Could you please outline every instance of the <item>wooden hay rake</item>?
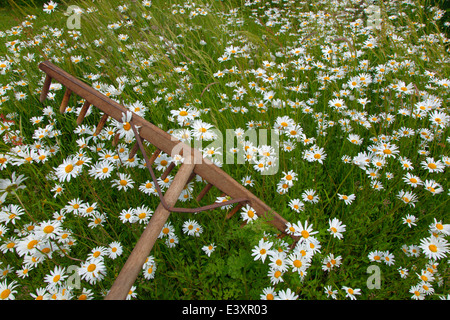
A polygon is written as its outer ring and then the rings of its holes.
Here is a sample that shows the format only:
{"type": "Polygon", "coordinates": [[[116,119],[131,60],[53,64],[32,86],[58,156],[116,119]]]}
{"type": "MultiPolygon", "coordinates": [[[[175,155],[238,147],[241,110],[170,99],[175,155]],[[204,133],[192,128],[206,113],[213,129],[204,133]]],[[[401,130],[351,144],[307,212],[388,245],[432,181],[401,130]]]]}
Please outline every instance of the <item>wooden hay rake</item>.
{"type": "MultiPolygon", "coordinates": [[[[125,299],[130,289],[140,272],[171,212],[196,212],[213,209],[224,205],[237,204],[227,216],[228,219],[234,214],[245,204],[249,204],[255,211],[258,216],[265,216],[270,219],[269,222],[281,232],[281,236],[285,235],[287,221],[257,197],[221,169],[205,158],[199,150],[192,148],[176,139],[166,132],[133,112],[131,119],[128,123],[135,134],[136,142],[131,151],[129,157],[132,158],[139,149],[144,158],[161,201],[131,253],[106,297],[107,300],[125,299]],[[208,183],[197,197],[197,201],[201,200],[213,186],[232,199],[226,202],[216,203],[198,208],[178,208],[174,207],[177,200],[186,185],[193,179],[197,174],[208,183]],[[153,162],[162,151],[172,156],[179,154],[183,156],[184,160],[169,187],[163,196],[152,167],[153,162]],[[156,151],[149,158],[143,145],[142,138],[156,147],[156,151]],[[175,149],[180,151],[174,154],[175,149]]],[[[81,123],[90,107],[94,106],[104,113],[96,129],[96,135],[100,132],[110,117],[122,123],[122,117],[129,110],[48,61],[44,61],[38,67],[47,74],[40,97],[41,104],[47,97],[52,80],[55,80],[67,88],[60,106],[60,112],[65,113],[71,94],[75,94],[84,99],[84,103],[77,119],[77,124],[81,123]]],[[[162,175],[163,179],[167,176],[174,167],[172,163],[162,175]]],[[[113,143],[117,143],[118,137],[117,135],[113,143]]]]}

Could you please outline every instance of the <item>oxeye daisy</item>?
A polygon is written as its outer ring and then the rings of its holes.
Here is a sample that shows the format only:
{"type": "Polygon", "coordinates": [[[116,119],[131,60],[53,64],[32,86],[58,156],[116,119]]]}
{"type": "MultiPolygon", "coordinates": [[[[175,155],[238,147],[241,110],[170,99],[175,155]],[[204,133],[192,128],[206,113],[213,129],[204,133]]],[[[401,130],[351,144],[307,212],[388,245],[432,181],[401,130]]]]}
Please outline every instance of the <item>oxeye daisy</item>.
{"type": "Polygon", "coordinates": [[[408,159],[404,157],[400,157],[399,160],[402,166],[402,169],[407,170],[413,170],[414,168],[411,161],[408,159]]]}
{"type": "Polygon", "coordinates": [[[103,259],[99,257],[100,258],[92,258],[83,263],[77,271],[81,278],[91,284],[94,284],[102,280],[106,275],[106,267],[103,259]]]}
{"type": "Polygon", "coordinates": [[[420,285],[415,285],[417,286],[412,286],[409,291],[409,292],[413,294],[411,297],[411,299],[418,300],[423,300],[425,299],[425,295],[423,291],[423,290],[420,285]]]}
{"type": "Polygon", "coordinates": [[[337,194],[340,200],[344,200],[344,201],[346,205],[350,205],[356,198],[357,197],[353,194],[349,195],[339,194],[339,193],[337,194]]]}
{"type": "Polygon", "coordinates": [[[252,178],[250,177],[252,176],[246,176],[242,178],[241,182],[243,186],[248,186],[252,187],[254,184],[254,182],[252,178]]]}
{"type": "Polygon", "coordinates": [[[263,263],[270,252],[273,243],[269,241],[265,241],[264,239],[260,239],[259,243],[252,249],[252,256],[254,256],[254,259],[255,261],[261,259],[261,260],[263,263]]]}
{"type": "Polygon", "coordinates": [[[17,243],[16,250],[17,254],[22,257],[23,256],[28,254],[32,254],[37,250],[37,246],[41,240],[40,240],[39,236],[38,236],[33,233],[24,238],[23,238],[17,243]]]}
{"type": "Polygon", "coordinates": [[[91,204],[87,202],[81,204],[79,210],[79,214],[84,217],[91,216],[98,214],[99,212],[97,209],[97,203],[95,202],[91,204]]]}
{"type": "Polygon", "coordinates": [[[47,288],[51,289],[62,285],[64,281],[64,280],[69,276],[65,274],[65,268],[63,268],[59,266],[55,266],[54,270],[44,277],[44,282],[48,283],[47,284],[47,288]]]}
{"type": "Polygon", "coordinates": [[[118,173],[118,179],[113,179],[112,182],[112,186],[118,187],[117,188],[118,190],[122,190],[126,191],[129,189],[135,188],[134,187],[134,182],[131,178],[129,174],[123,173],[118,173]]]}
{"type": "Polygon", "coordinates": [[[284,272],[288,270],[287,260],[286,253],[284,252],[272,251],[269,257],[270,262],[269,266],[274,269],[279,270],[284,273],[284,272]]]}
{"type": "Polygon", "coordinates": [[[21,220],[21,216],[25,213],[25,210],[21,207],[17,205],[13,204],[8,204],[10,205],[5,206],[0,209],[0,222],[5,222],[5,225],[8,225],[8,223],[15,225],[17,220],[21,220]]]}
{"type": "Polygon", "coordinates": [[[339,219],[335,218],[332,219],[334,220],[329,220],[329,229],[327,229],[333,237],[340,239],[344,238],[342,233],[346,231],[346,225],[343,224],[339,219]]]}
{"type": "Polygon", "coordinates": [[[171,157],[168,155],[164,153],[160,153],[162,154],[159,154],[155,161],[156,169],[160,171],[162,171],[166,169],[170,164],[172,161],[171,157]]]}
{"type": "Polygon", "coordinates": [[[408,204],[413,207],[415,207],[415,202],[417,202],[418,201],[417,196],[413,194],[414,193],[408,191],[400,190],[398,194],[397,193],[397,197],[401,200],[406,204],[408,204]]]}
{"type": "Polygon", "coordinates": [[[423,182],[424,189],[428,191],[434,195],[444,192],[444,190],[440,184],[435,181],[431,179],[428,179],[423,182]]]}
{"type": "Polygon", "coordinates": [[[393,265],[395,262],[394,255],[388,251],[384,252],[383,253],[382,261],[386,263],[388,265],[393,265]]]}
{"type": "Polygon", "coordinates": [[[175,230],[173,226],[170,222],[166,222],[161,231],[159,235],[159,238],[162,238],[166,236],[171,236],[169,235],[174,234],[175,230]]]}
{"type": "Polygon", "coordinates": [[[56,238],[57,234],[61,229],[61,225],[62,226],[60,221],[56,220],[50,221],[51,220],[47,221],[43,221],[35,228],[35,232],[38,237],[40,237],[41,240],[54,239],[56,238]]]}
{"type": "Polygon", "coordinates": [[[89,173],[92,176],[96,179],[103,180],[110,177],[114,169],[114,167],[112,163],[108,161],[104,160],[96,163],[90,168],[89,173]]]}
{"type": "Polygon", "coordinates": [[[276,300],[297,300],[299,296],[294,292],[292,292],[290,288],[285,289],[287,290],[281,290],[278,292],[276,300]]]}
{"type": "Polygon", "coordinates": [[[327,297],[334,299],[338,298],[336,297],[338,296],[336,296],[338,292],[337,290],[333,290],[331,285],[329,285],[324,287],[324,290],[327,295],[327,297]]]}
{"type": "Polygon", "coordinates": [[[107,248],[103,246],[100,246],[93,248],[89,254],[87,260],[94,259],[104,259],[104,258],[107,254],[107,248]]]}
{"type": "Polygon", "coordinates": [[[408,225],[408,227],[416,226],[416,222],[415,224],[417,218],[413,215],[408,214],[407,216],[406,214],[406,216],[402,218],[403,223],[408,225]]]}
{"type": "Polygon", "coordinates": [[[56,8],[58,4],[52,1],[49,2],[45,4],[44,3],[43,11],[49,14],[53,12],[56,8]]]}
{"type": "Polygon", "coordinates": [[[179,243],[178,236],[172,233],[171,234],[170,233],[165,241],[165,244],[170,248],[172,248],[176,246],[179,243]]]}
{"type": "Polygon", "coordinates": [[[150,280],[148,279],[152,279],[155,277],[155,273],[157,268],[157,266],[154,260],[153,256],[149,256],[143,266],[143,274],[145,279],[150,280]]]}
{"type": "Polygon", "coordinates": [[[355,134],[349,134],[349,137],[348,135],[347,140],[351,142],[353,144],[357,145],[361,145],[363,141],[363,140],[359,135],[355,134]]]}
{"type": "Polygon", "coordinates": [[[269,277],[272,284],[274,285],[280,282],[284,282],[283,277],[282,279],[283,273],[283,272],[277,269],[271,268],[270,268],[268,272],[268,277],[269,277]]]}
{"type": "Polygon", "coordinates": [[[369,260],[373,262],[378,262],[378,263],[382,262],[383,253],[380,251],[377,250],[370,252],[368,256],[369,260]]]}
{"type": "Polygon", "coordinates": [[[89,216],[89,222],[88,227],[93,228],[95,228],[99,226],[103,226],[106,220],[106,215],[98,212],[95,212],[95,213],[89,216]]]}
{"type": "Polygon", "coordinates": [[[299,273],[303,272],[310,267],[310,263],[309,257],[303,256],[300,252],[296,252],[291,254],[287,257],[287,263],[290,267],[293,272],[295,272],[299,273]]]}
{"type": "Polygon", "coordinates": [[[0,300],[15,300],[15,295],[17,292],[17,290],[15,290],[18,285],[17,281],[11,281],[8,285],[7,280],[4,280],[4,281],[0,283],[0,300]]]}
{"type": "Polygon", "coordinates": [[[341,264],[342,257],[340,256],[335,257],[334,254],[331,253],[325,257],[322,262],[322,270],[326,271],[330,271],[334,269],[332,268],[339,267],[341,264]]]}
{"type": "Polygon", "coordinates": [[[135,215],[135,210],[134,208],[130,208],[128,209],[124,209],[120,212],[119,217],[119,218],[122,222],[123,223],[133,223],[135,222],[137,218],[135,215]]]}
{"type": "Polygon", "coordinates": [[[442,221],[437,221],[437,219],[435,217],[434,220],[429,226],[429,229],[431,232],[441,234],[447,236],[445,235],[450,235],[450,224],[443,224],[442,221]]]}
{"type": "Polygon", "coordinates": [[[147,223],[151,217],[153,213],[153,210],[149,209],[147,206],[143,205],[136,208],[135,209],[136,221],[140,223],[147,223]]]}
{"type": "Polygon", "coordinates": [[[444,171],[445,167],[445,166],[439,158],[436,162],[433,157],[427,157],[425,161],[423,161],[420,163],[423,169],[424,169],[432,173],[435,172],[439,173],[444,171]]]}
{"type": "Polygon", "coordinates": [[[196,230],[199,225],[197,221],[193,220],[188,220],[184,222],[182,228],[183,232],[188,235],[191,236],[195,235],[196,230]]]}
{"type": "Polygon", "coordinates": [[[386,158],[395,157],[399,152],[398,147],[394,144],[382,142],[383,143],[378,144],[376,152],[376,154],[382,156],[386,158]]]}
{"type": "Polygon", "coordinates": [[[123,249],[121,244],[117,241],[113,241],[115,242],[110,243],[107,248],[107,253],[111,259],[115,259],[123,253],[123,249]]]}
{"type": "Polygon", "coordinates": [[[352,300],[356,300],[355,294],[356,295],[360,295],[361,293],[361,289],[354,289],[346,286],[342,286],[342,290],[344,290],[346,297],[350,298],[352,300]]]}
{"type": "Polygon", "coordinates": [[[304,203],[298,199],[291,199],[289,203],[289,207],[293,210],[298,213],[299,212],[304,210],[304,203]]]}
{"type": "Polygon", "coordinates": [[[286,182],[289,186],[292,186],[294,182],[294,181],[298,180],[297,174],[292,170],[288,171],[290,172],[283,172],[283,174],[282,181],[286,182]]]}
{"type": "Polygon", "coordinates": [[[272,287],[268,287],[263,289],[263,293],[260,295],[260,299],[263,300],[275,300],[277,297],[277,293],[276,293],[274,288],[272,287]]]}
{"type": "Polygon", "coordinates": [[[318,162],[323,165],[323,161],[326,159],[327,155],[324,150],[325,149],[317,146],[318,145],[313,145],[312,147],[306,150],[305,151],[303,157],[306,160],[310,162],[318,162]]]}
{"type": "Polygon", "coordinates": [[[442,238],[438,238],[431,236],[432,237],[425,238],[420,240],[420,246],[419,246],[422,250],[422,252],[426,255],[428,259],[432,259],[437,260],[441,259],[447,256],[447,254],[449,251],[449,246],[448,241],[442,238]]]}
{"type": "Polygon", "coordinates": [[[419,177],[408,172],[403,178],[403,181],[407,183],[409,185],[415,188],[418,186],[423,184],[422,180],[419,177]]]}
{"type": "Polygon", "coordinates": [[[315,240],[316,239],[312,236],[318,233],[318,231],[313,231],[312,224],[308,225],[308,221],[305,221],[303,225],[300,221],[297,223],[298,229],[294,234],[295,236],[299,236],[300,238],[299,242],[303,242],[309,244],[310,242],[315,240]]]}
{"type": "Polygon", "coordinates": [[[139,190],[144,193],[148,195],[152,195],[150,194],[156,195],[158,194],[156,189],[152,181],[148,180],[139,186],[139,190]]]}
{"type": "Polygon", "coordinates": [[[213,242],[212,244],[206,245],[208,246],[203,246],[202,249],[205,253],[209,257],[213,251],[214,251],[216,247],[215,246],[213,242]]]}
{"type": "Polygon", "coordinates": [[[241,215],[242,219],[246,222],[250,222],[255,221],[258,217],[255,210],[250,206],[247,204],[242,208],[241,215]]]}
{"type": "Polygon", "coordinates": [[[78,198],[77,198],[69,201],[68,203],[64,208],[65,211],[73,214],[76,215],[80,214],[80,211],[82,208],[83,201],[78,198]]]}
{"type": "Polygon", "coordinates": [[[73,178],[77,177],[78,176],[80,172],[80,168],[76,165],[77,160],[74,158],[70,157],[70,158],[65,159],[62,164],[55,168],[55,173],[58,178],[60,182],[69,181],[73,178]]]}

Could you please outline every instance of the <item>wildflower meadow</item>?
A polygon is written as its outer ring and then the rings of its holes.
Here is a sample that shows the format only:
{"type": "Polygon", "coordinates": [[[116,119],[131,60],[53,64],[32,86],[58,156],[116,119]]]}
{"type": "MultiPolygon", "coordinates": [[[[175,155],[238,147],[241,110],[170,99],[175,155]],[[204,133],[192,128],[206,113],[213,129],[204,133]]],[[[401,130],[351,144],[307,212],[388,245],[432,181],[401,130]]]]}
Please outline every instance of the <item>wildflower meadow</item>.
{"type": "MultiPolygon", "coordinates": [[[[184,0],[119,0],[37,1],[0,1],[0,249],[0,300],[103,300],[160,202],[141,153],[128,157],[136,138],[124,124],[137,114],[182,141],[191,145],[286,219],[285,236],[268,222],[271,216],[258,216],[248,204],[229,217],[235,205],[197,213],[172,213],[126,299],[137,300],[450,300],[449,130],[450,74],[449,23],[444,1],[404,0],[381,1],[373,0],[232,0],[228,1],[184,0]],[[73,94],[64,113],[58,109],[65,91],[62,85],[53,81],[46,101],[38,101],[46,76],[37,66],[47,60],[129,109],[123,123],[110,118],[100,132],[95,131],[103,113],[91,107],[82,123],[76,122],[85,101],[73,94]]],[[[206,185],[199,176],[185,187],[176,205],[189,208],[228,200],[227,196],[211,190],[200,202],[195,197],[206,185]]],[[[161,152],[152,166],[159,178],[169,165],[179,166],[184,159],[161,152]]],[[[160,188],[167,191],[177,170],[158,180],[160,188]]],[[[155,146],[145,145],[153,153],[155,146]]]]}

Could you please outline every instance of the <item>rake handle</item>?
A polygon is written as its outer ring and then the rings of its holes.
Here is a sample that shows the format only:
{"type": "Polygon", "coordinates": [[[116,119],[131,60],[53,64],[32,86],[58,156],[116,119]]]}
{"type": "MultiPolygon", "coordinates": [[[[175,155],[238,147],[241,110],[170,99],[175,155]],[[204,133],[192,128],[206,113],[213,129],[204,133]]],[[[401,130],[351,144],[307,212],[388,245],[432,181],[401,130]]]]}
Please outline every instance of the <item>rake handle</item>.
{"type": "MultiPolygon", "coordinates": [[[[114,283],[105,299],[108,300],[122,300],[126,299],[128,293],[140,272],[168,218],[171,212],[164,208],[160,203],[133,250],[114,283]]],[[[184,187],[190,178],[194,168],[195,164],[182,164],[177,174],[164,196],[166,203],[171,206],[175,204],[184,187]]]]}

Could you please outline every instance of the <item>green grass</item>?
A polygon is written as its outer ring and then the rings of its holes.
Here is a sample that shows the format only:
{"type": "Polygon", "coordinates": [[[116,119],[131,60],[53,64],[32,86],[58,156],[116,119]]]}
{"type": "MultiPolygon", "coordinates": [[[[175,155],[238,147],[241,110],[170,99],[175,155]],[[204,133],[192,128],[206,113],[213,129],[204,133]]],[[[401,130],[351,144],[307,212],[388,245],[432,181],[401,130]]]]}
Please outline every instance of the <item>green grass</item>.
{"type": "Polygon", "coordinates": [[[15,17],[15,16],[11,14],[11,11],[6,8],[0,8],[0,29],[3,30],[19,24],[20,22],[20,20],[15,17]]]}
{"type": "MultiPolygon", "coordinates": [[[[40,8],[26,13],[37,15],[30,27],[0,39],[0,62],[17,54],[10,70],[0,77],[0,86],[13,86],[2,94],[0,113],[14,120],[10,128],[3,129],[0,154],[14,154],[19,160],[28,158],[18,149],[59,149],[48,161],[18,164],[10,162],[0,172],[2,179],[10,178],[13,173],[24,175],[26,188],[7,195],[2,206],[3,213],[13,204],[26,209],[14,225],[6,220],[0,223],[8,229],[1,236],[3,281],[8,284],[17,281],[16,299],[30,299],[35,290],[43,287],[50,296],[56,293],[43,279],[56,267],[80,266],[94,248],[105,247],[118,240],[124,252],[118,257],[105,257],[104,279],[93,283],[82,279],[81,287],[69,292],[76,298],[86,289],[91,290],[93,299],[102,299],[111,286],[146,224],[121,222],[121,211],[145,205],[154,211],[160,202],[156,196],[144,194],[137,188],[151,178],[145,168],[124,166],[124,160],[115,163],[112,176],[104,180],[94,179],[88,170],[103,155],[96,148],[118,155],[110,136],[98,137],[76,131],[77,113],[83,102],[72,96],[68,112],[60,115],[58,108],[65,90],[53,90],[54,98],[41,105],[38,100],[43,77],[36,65],[47,59],[89,84],[97,82],[122,90],[116,98],[128,106],[140,100],[146,108],[143,117],[166,130],[192,128],[192,123],[179,124],[170,116],[189,106],[198,109],[197,119],[212,125],[225,135],[227,129],[248,129],[249,125],[270,130],[283,121],[294,121],[305,135],[299,140],[286,134],[280,135],[280,143],[296,143],[293,151],[279,150],[279,169],[273,176],[257,173],[252,163],[222,165],[222,169],[238,181],[250,175],[255,185],[246,187],[290,222],[311,225],[320,250],[314,253],[303,276],[290,268],[283,276],[283,282],[273,284],[268,276],[270,259],[254,261],[252,251],[262,238],[271,241],[273,250],[280,248],[288,255],[295,252],[286,248],[294,242],[288,237],[277,239],[278,231],[265,222],[264,217],[243,226],[240,212],[230,219],[224,219],[229,211],[220,209],[194,214],[172,214],[169,220],[179,242],[172,248],[162,239],[158,240],[151,254],[154,259],[155,277],[148,280],[141,274],[135,284],[138,299],[259,299],[265,288],[273,288],[276,294],[291,290],[301,299],[330,299],[323,288],[330,286],[337,291],[337,299],[347,299],[343,286],[362,289],[358,299],[412,299],[411,289],[420,282],[417,274],[436,265],[422,253],[416,257],[403,251],[403,246],[418,245],[429,236],[430,225],[436,220],[448,227],[448,163],[443,172],[432,172],[420,164],[428,157],[443,163],[448,162],[448,123],[439,129],[434,127],[429,115],[418,117],[402,115],[399,110],[413,111],[424,99],[423,92],[439,102],[437,109],[448,115],[448,87],[433,81],[450,79],[448,39],[436,40],[440,30],[428,7],[403,6],[404,15],[399,15],[395,4],[382,4],[383,27],[375,31],[352,30],[353,17],[332,18],[355,4],[341,2],[338,7],[324,1],[293,4],[266,1],[248,6],[243,1],[225,2],[195,2],[197,8],[207,10],[209,14],[189,17],[192,8],[184,1],[154,1],[150,9],[141,1],[76,1],[83,10],[79,35],[66,27],[65,4],[60,4],[52,14],[45,14],[40,8]],[[13,236],[22,241],[26,235],[13,232],[54,220],[63,215],[62,227],[71,233],[72,244],[54,240],[51,252],[23,279],[15,273],[25,266],[25,257],[5,248],[13,236]],[[395,157],[383,156],[386,164],[378,170],[382,191],[374,190],[371,174],[351,163],[343,163],[343,156],[352,159],[378,145],[386,138],[400,151],[395,157]],[[60,181],[52,175],[62,162],[83,151],[87,161],[79,174],[67,181],[60,181]],[[96,204],[96,210],[106,218],[101,226],[89,226],[95,219],[68,212],[69,202],[77,198],[90,205],[96,204]],[[433,194],[423,186],[411,187],[403,178],[408,171],[424,180],[434,180],[442,193],[433,194]],[[381,289],[370,289],[367,284],[368,270],[373,264],[381,269],[381,289]],[[306,69],[296,68],[294,62],[299,58],[290,51],[301,46],[313,60],[306,69]],[[130,174],[135,187],[125,192],[112,185],[118,173],[130,174]],[[342,239],[334,238],[329,231],[329,219],[337,218],[347,227],[342,239]],[[368,256],[377,250],[392,253],[395,260],[393,265],[371,261],[368,256]],[[349,88],[350,79],[368,73],[374,81],[358,90],[349,88]],[[203,227],[200,237],[184,234],[183,224],[193,219],[203,227]],[[314,145],[324,149],[323,163],[307,160],[305,153],[314,145]],[[298,177],[284,195],[277,187],[291,169],[298,177]],[[260,68],[265,69],[268,75],[283,74],[283,79],[267,83],[252,72],[260,68]],[[276,93],[262,108],[257,106],[264,98],[262,93],[252,88],[254,83],[276,93]],[[233,55],[226,61],[219,60],[231,45],[247,50],[248,55],[233,55]],[[340,266],[324,272],[324,259],[332,255],[342,258],[340,266]],[[34,133],[52,123],[57,134],[38,140],[34,133]],[[402,201],[397,194],[410,190],[419,200],[414,206],[402,201]],[[335,75],[334,66],[345,71],[340,78],[324,83],[319,78],[326,74],[335,75]],[[339,94],[350,112],[345,113],[329,104],[339,94]],[[413,85],[411,94],[401,94],[393,86],[401,81],[413,85]],[[320,200],[312,204],[301,197],[308,188],[314,190],[320,200]],[[25,41],[19,52],[11,52],[5,44],[15,40],[25,41]],[[335,65],[321,54],[326,47],[335,50],[335,65]],[[418,225],[411,228],[402,221],[409,214],[416,216],[418,225]],[[376,68],[382,65],[391,70],[378,82],[376,68]],[[19,148],[5,138],[8,134],[23,137],[19,148]],[[303,210],[296,212],[288,204],[296,199],[304,202],[303,210]],[[415,170],[407,171],[400,162],[400,156],[410,160],[415,170]],[[349,206],[339,199],[341,194],[357,196],[349,206]],[[361,146],[348,141],[349,133],[362,137],[361,146]],[[372,36],[377,39],[377,46],[371,49],[363,44],[372,36]],[[209,257],[201,249],[212,243],[217,246],[209,257]],[[410,276],[400,278],[399,267],[407,268],[410,276]],[[415,130],[409,137],[400,133],[406,128],[415,130]],[[59,196],[53,190],[59,184],[65,189],[59,196]],[[32,125],[30,119],[43,116],[41,123],[32,125]],[[295,85],[306,85],[300,93],[292,90],[295,85]],[[366,97],[370,102],[364,107],[357,99],[366,97]],[[285,103],[280,107],[271,104],[276,98],[285,103]],[[23,101],[15,95],[21,91],[28,96],[23,101]],[[118,83],[123,76],[129,77],[122,88],[118,83]],[[235,100],[236,89],[247,92],[235,100]],[[421,129],[431,130],[428,141],[421,129]],[[119,6],[127,3],[128,9],[121,13],[119,6]],[[79,138],[89,139],[82,149],[79,138]],[[44,107],[49,107],[53,115],[44,114],[44,107]],[[311,144],[302,144],[305,137],[313,140],[311,144]],[[98,76],[98,80],[89,80],[88,74],[98,76]],[[427,150],[429,156],[420,155],[419,150],[427,150]],[[33,53],[34,61],[23,59],[33,53]],[[127,41],[119,39],[120,35],[128,35],[127,41]],[[234,107],[247,108],[244,114],[234,107]],[[20,79],[28,82],[24,87],[19,84],[20,79]],[[223,77],[216,76],[218,71],[225,71],[223,77]],[[435,72],[435,78],[426,75],[430,71],[435,72]],[[271,60],[276,66],[264,66],[271,60]]],[[[436,292],[425,299],[437,299],[448,294],[448,252],[438,261],[436,279],[430,282],[436,292]]],[[[192,185],[194,197],[176,205],[192,207],[213,203],[221,193],[215,189],[199,204],[195,197],[205,184],[197,181],[192,185]]],[[[2,11],[0,30],[6,31],[30,19],[24,15],[17,21],[2,11]]],[[[83,123],[87,129],[94,129],[102,114],[95,108],[83,123]]],[[[120,146],[129,149],[131,145],[122,140],[120,146]]],[[[367,167],[376,168],[376,160],[367,167]]],[[[448,241],[448,235],[442,234],[443,241],[448,241]]],[[[203,148],[212,142],[204,140],[203,148]]]]}

